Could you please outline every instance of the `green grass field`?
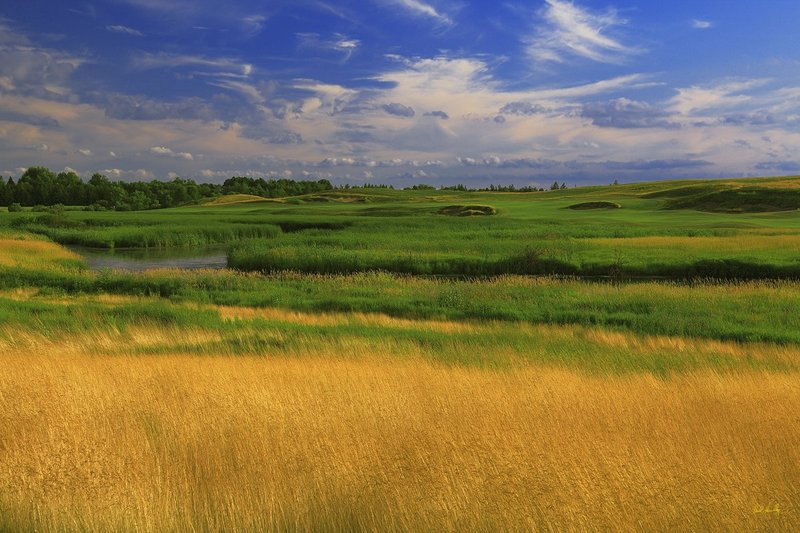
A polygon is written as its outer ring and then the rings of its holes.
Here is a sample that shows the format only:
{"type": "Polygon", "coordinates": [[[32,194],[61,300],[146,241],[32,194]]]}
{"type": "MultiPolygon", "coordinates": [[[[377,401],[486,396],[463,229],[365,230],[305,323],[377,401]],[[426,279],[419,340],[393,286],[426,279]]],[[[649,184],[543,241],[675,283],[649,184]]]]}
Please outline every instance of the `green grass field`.
{"type": "Polygon", "coordinates": [[[38,211],[0,214],[0,531],[35,530],[519,530],[584,529],[646,530],[796,530],[800,525],[800,423],[800,214],[794,204],[800,178],[648,183],[530,193],[479,193],[353,189],[268,201],[241,194],[196,206],[141,212],[38,211]],[[91,271],[80,256],[59,244],[107,248],[188,248],[212,244],[227,245],[230,270],[91,271]]]}
{"type": "Polygon", "coordinates": [[[798,180],[783,179],[719,182],[672,182],[586,188],[539,193],[464,193],[445,191],[342,190],[274,201],[255,202],[249,196],[220,199],[202,206],[126,213],[109,212],[17,213],[1,218],[4,226],[49,237],[59,243],[105,248],[194,246],[217,243],[229,244],[229,265],[240,270],[267,272],[290,270],[299,272],[343,274],[375,270],[418,275],[487,276],[506,274],[556,274],[582,276],[693,278],[698,277],[753,279],[795,278],[800,276],[800,225],[793,202],[798,180]],[[717,197],[720,209],[697,210],[682,206],[705,208],[717,197]],[[610,210],[603,202],[622,207],[610,210]],[[583,209],[569,209],[583,203],[583,209]]]}

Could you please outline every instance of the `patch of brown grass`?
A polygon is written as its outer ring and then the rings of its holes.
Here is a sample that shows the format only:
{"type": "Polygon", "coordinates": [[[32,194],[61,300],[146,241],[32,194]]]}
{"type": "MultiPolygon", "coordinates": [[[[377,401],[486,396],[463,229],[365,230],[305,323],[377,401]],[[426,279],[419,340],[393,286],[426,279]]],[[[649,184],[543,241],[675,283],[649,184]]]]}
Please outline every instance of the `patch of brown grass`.
{"type": "Polygon", "coordinates": [[[663,380],[647,375],[588,377],[565,371],[529,367],[500,372],[433,365],[417,359],[398,360],[376,357],[353,360],[326,353],[307,359],[184,356],[128,357],[65,355],[56,347],[36,353],[14,351],[3,353],[0,369],[0,530],[247,530],[284,529],[456,531],[481,529],[754,530],[797,530],[800,492],[800,377],[792,373],[689,374],[663,380]]]}

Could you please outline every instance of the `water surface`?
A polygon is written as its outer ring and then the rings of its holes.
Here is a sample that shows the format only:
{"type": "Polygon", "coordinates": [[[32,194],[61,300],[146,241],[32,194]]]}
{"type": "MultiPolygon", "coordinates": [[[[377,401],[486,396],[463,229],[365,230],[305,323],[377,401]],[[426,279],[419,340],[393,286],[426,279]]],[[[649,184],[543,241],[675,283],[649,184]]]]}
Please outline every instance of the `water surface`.
{"type": "Polygon", "coordinates": [[[224,246],[158,249],[141,249],[137,248],[106,250],[75,246],[67,246],[70,250],[82,256],[91,270],[112,269],[119,269],[137,272],[154,269],[174,268],[191,270],[202,269],[221,269],[227,267],[227,252],[224,246]]]}

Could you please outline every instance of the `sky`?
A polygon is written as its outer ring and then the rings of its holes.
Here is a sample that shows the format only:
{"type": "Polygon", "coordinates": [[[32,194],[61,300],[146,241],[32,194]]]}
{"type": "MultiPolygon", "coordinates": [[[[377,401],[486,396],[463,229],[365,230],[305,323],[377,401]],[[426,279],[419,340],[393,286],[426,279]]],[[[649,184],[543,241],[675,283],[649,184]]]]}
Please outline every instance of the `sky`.
{"type": "Polygon", "coordinates": [[[523,1],[397,0],[0,0],[0,174],[16,177],[33,164],[126,180],[186,178],[215,183],[235,175],[271,178],[328,179],[338,184],[383,183],[401,187],[416,184],[485,186],[489,183],[546,186],[556,180],[576,185],[681,178],[800,174],[800,3],[795,0],[531,0],[523,1]]]}

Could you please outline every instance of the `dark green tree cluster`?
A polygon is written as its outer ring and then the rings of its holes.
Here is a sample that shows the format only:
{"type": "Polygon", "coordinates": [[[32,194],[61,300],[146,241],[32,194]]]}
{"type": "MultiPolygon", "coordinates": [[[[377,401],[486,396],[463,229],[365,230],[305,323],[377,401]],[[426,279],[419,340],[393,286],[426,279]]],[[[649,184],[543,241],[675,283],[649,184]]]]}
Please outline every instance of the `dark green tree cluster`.
{"type": "Polygon", "coordinates": [[[55,173],[44,167],[31,167],[15,182],[11,177],[7,180],[0,179],[0,206],[50,206],[54,205],[87,206],[87,209],[139,210],[173,207],[194,203],[204,199],[217,197],[223,194],[244,193],[270,197],[291,196],[329,190],[333,188],[328,180],[312,181],[270,180],[236,177],[227,180],[223,185],[204,183],[199,184],[190,179],[176,178],[170,181],[129,182],[113,181],[100,174],[94,174],[86,183],[74,172],[55,173]]]}
{"type": "Polygon", "coordinates": [[[251,194],[271,198],[294,196],[328,191],[333,189],[332,183],[325,179],[314,181],[295,181],[290,179],[266,180],[262,178],[238,177],[231,177],[224,182],[221,189],[223,194],[251,194]]]}
{"type": "Polygon", "coordinates": [[[532,192],[539,192],[544,191],[544,189],[531,186],[527,186],[517,187],[513,184],[509,185],[496,185],[492,184],[485,188],[468,188],[462,184],[458,184],[453,186],[442,186],[440,190],[447,190],[465,192],[519,192],[523,193],[532,192]]]}

